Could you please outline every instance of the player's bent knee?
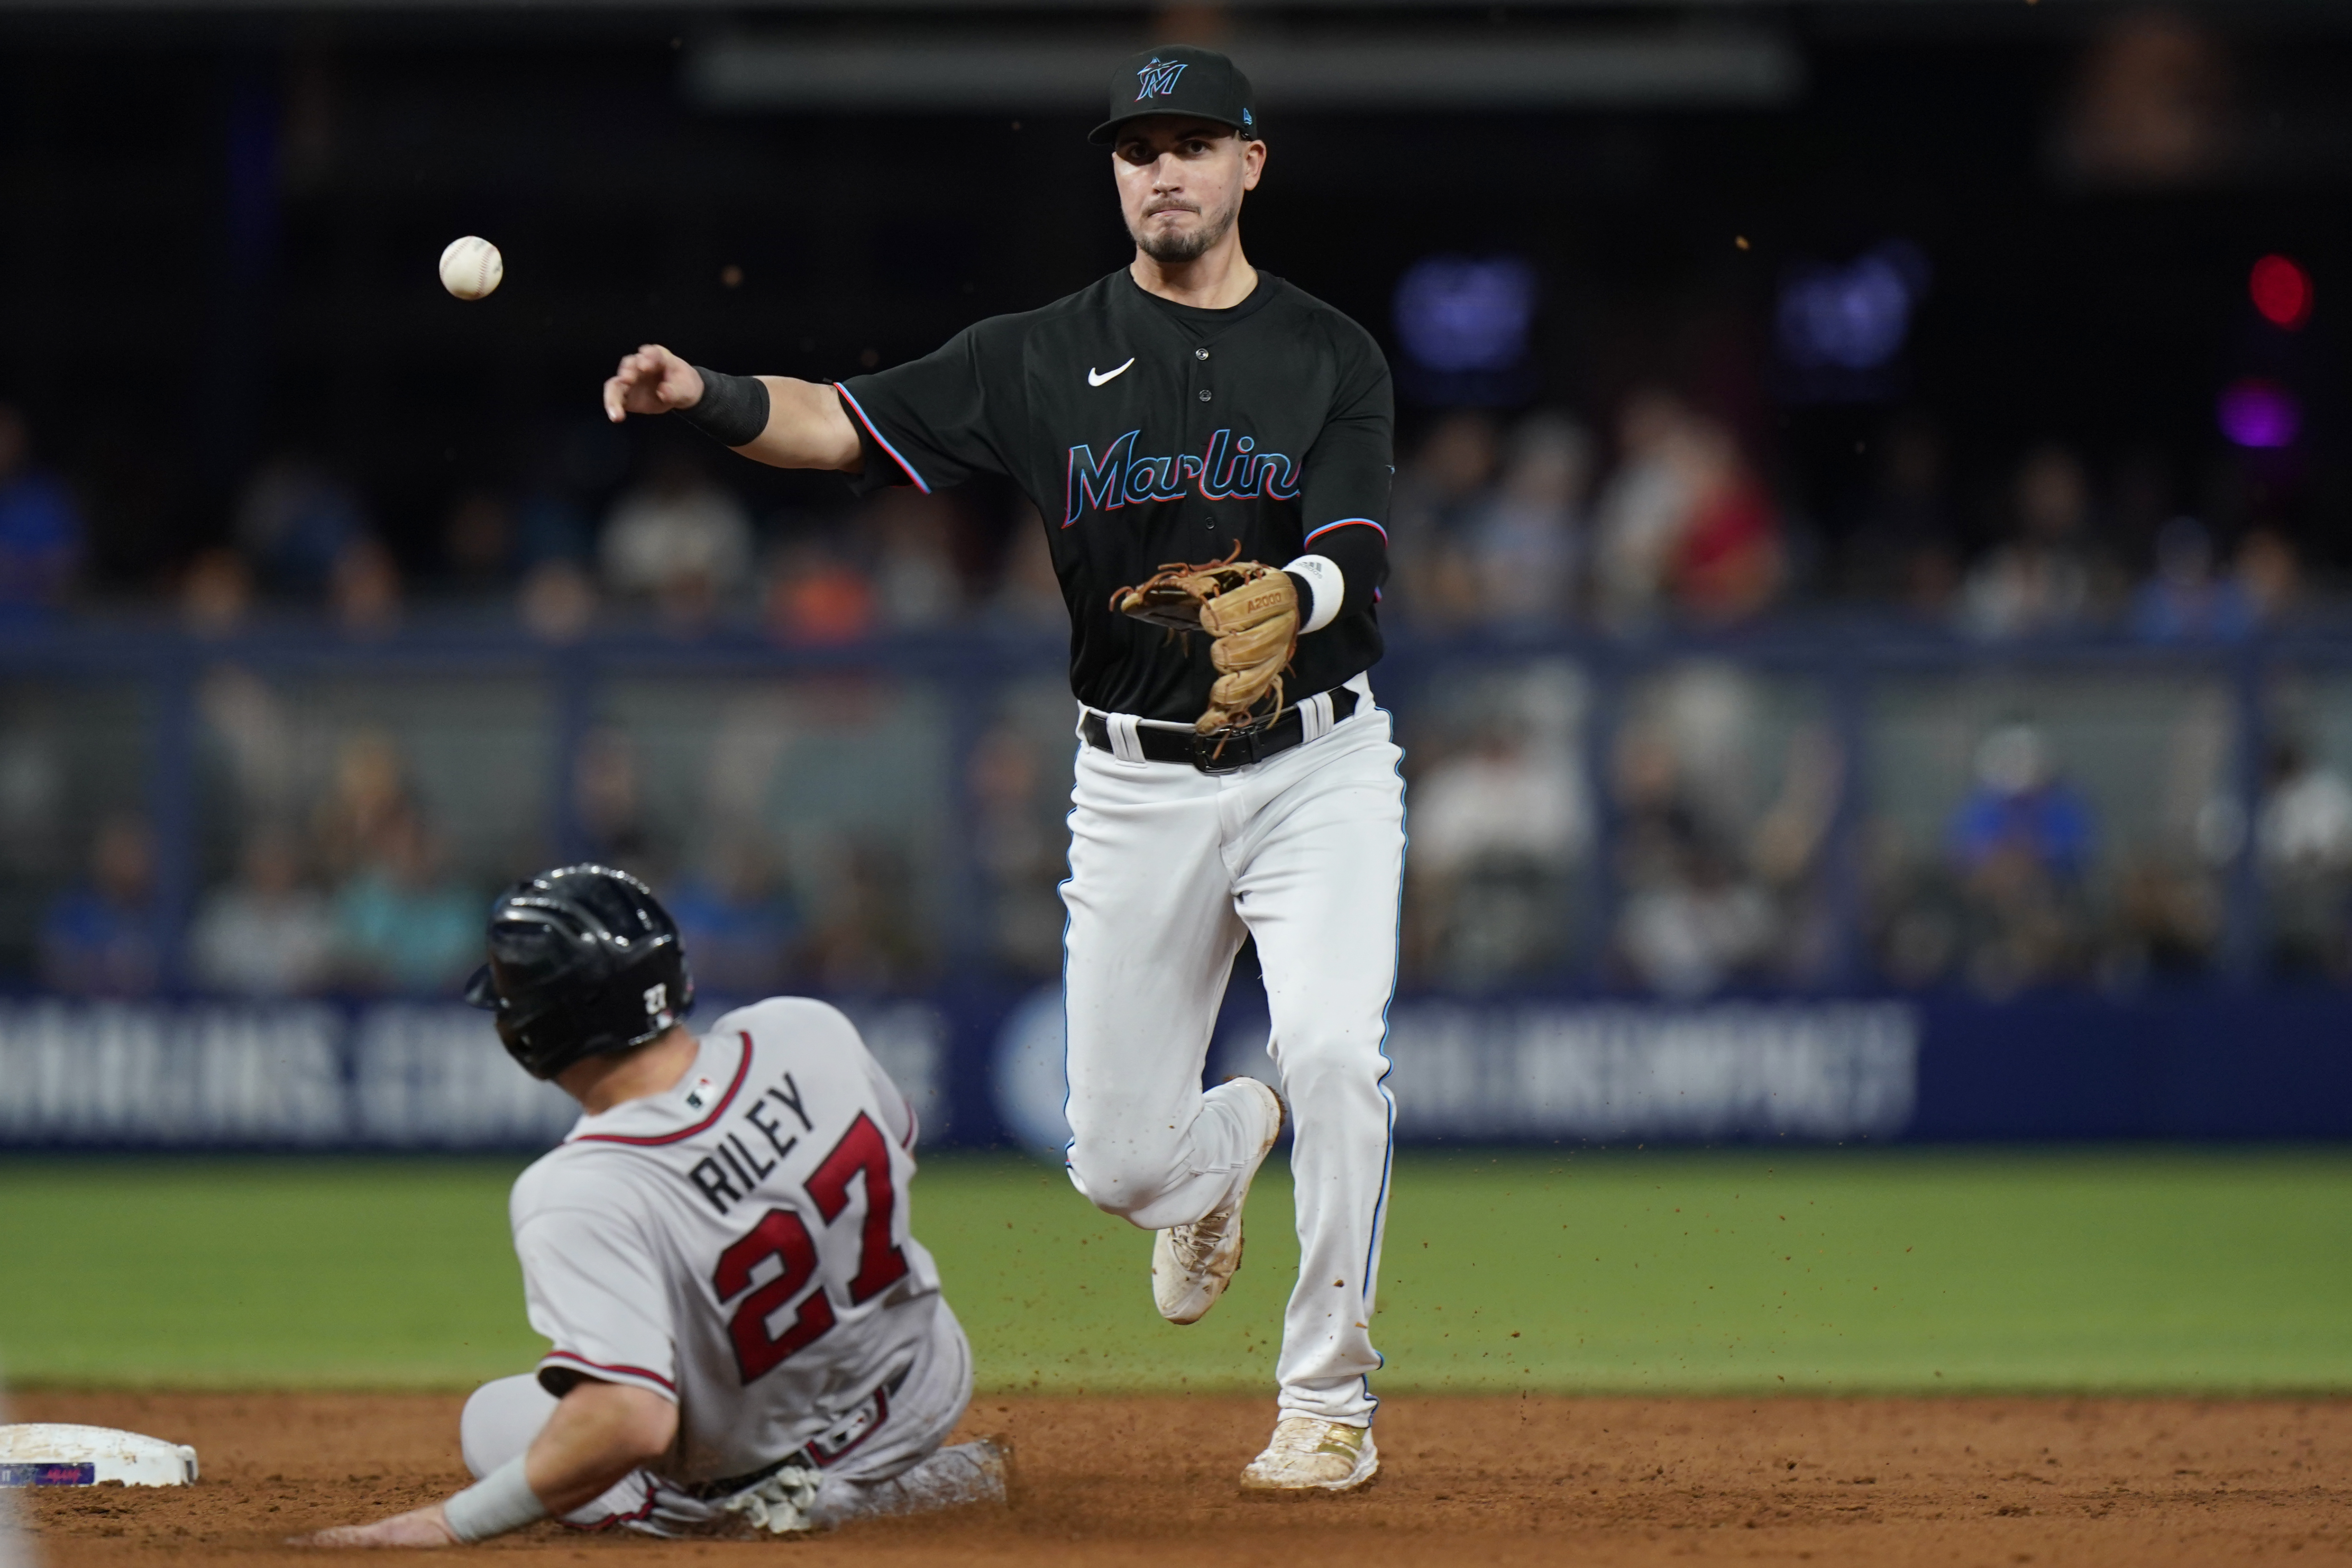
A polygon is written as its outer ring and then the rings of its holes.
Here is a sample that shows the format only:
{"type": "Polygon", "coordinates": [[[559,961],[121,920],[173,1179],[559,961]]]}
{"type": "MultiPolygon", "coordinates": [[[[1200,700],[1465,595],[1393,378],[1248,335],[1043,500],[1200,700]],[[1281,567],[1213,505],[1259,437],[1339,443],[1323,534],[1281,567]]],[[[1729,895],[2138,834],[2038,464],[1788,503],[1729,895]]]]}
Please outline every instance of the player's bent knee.
{"type": "Polygon", "coordinates": [[[525,1374],[497,1379],[478,1388],[468,1398],[460,1417],[461,1454],[469,1471],[478,1480],[527,1449],[553,1412],[559,1401],[540,1385],[535,1375],[525,1374]]]}
{"type": "Polygon", "coordinates": [[[1099,1209],[1127,1218],[1158,1200],[1182,1173],[1181,1160],[1172,1147],[1166,1151],[1140,1148],[1123,1139],[1089,1140],[1082,1137],[1073,1142],[1067,1157],[1073,1185],[1099,1209]]]}

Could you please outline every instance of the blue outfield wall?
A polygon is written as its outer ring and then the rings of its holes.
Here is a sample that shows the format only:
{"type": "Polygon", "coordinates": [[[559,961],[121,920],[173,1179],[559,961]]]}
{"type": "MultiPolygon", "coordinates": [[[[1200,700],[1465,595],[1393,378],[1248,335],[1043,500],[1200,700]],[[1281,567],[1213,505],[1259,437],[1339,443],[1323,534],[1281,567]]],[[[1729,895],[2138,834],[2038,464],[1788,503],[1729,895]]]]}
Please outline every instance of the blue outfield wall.
{"type": "MultiPolygon", "coordinates": [[[[2053,995],[1997,1003],[1962,998],[1724,1001],[1687,1006],[1533,997],[1503,999],[1401,998],[1391,1011],[1390,1048],[1401,1142],[1472,1144],[2332,1139],[2352,1137],[2352,998],[2339,993],[2197,992],[2132,998],[2053,995]]],[[[0,1001],[0,1149],[527,1150],[549,1146],[571,1124],[571,1103],[510,1063],[481,1014],[444,1002],[106,1002],[24,997],[0,1001]]],[[[921,1113],[929,1146],[1016,1145],[1046,1154],[1065,1137],[1059,991],[993,988],[842,1004],[921,1113]]],[[[1261,1000],[1237,990],[1211,1050],[1209,1076],[1249,1071],[1275,1081],[1261,1000]]],[[[707,1006],[697,1018],[707,1028],[724,1008],[707,1006]]]]}
{"type": "Polygon", "coordinates": [[[2336,1139],[2352,1136],[2352,997],[2315,989],[2306,992],[2189,992],[2123,1000],[2061,995],[1999,1004],[1967,998],[1938,999],[1923,1004],[1918,1109],[1904,1136],[1923,1140],[2160,1138],[2168,1139],[2336,1139]]]}

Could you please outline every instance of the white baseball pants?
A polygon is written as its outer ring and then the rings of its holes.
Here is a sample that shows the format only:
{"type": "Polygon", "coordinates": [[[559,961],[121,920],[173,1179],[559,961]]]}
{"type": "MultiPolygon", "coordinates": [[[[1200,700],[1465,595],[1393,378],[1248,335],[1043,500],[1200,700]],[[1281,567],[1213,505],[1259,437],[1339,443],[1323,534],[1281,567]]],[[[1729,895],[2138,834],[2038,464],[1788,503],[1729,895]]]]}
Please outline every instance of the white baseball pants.
{"type": "MultiPolygon", "coordinates": [[[[973,1385],[969,1343],[953,1315],[942,1305],[932,1341],[889,1401],[887,1414],[839,1463],[826,1469],[808,1517],[816,1529],[830,1529],[859,1519],[1004,1500],[1004,1477],[976,1443],[941,1446],[963,1415],[973,1385]]],[[[699,1499],[651,1469],[633,1469],[596,1500],[562,1517],[561,1522],[576,1529],[604,1531],[616,1526],[660,1537],[741,1532],[741,1526],[719,1500],[699,1499]]],[[[530,1373],[495,1380],[476,1389],[460,1415],[461,1454],[477,1480],[529,1448],[559,1403],[530,1373]]]]}
{"type": "Polygon", "coordinates": [[[1360,676],[1358,711],[1324,736],[1228,774],[1206,775],[1187,765],[1131,761],[1082,744],[1076,763],[1065,974],[1071,1180],[1097,1207],[1151,1230],[1195,1221],[1230,1197],[1262,1136],[1240,1097],[1200,1083],[1232,963],[1245,934],[1255,937],[1272,1014],[1271,1052],[1290,1112],[1301,1275],[1287,1307],[1278,1367],[1281,1414],[1367,1426],[1376,1406],[1367,1378],[1381,1363],[1370,1337],[1388,1184],[1394,1105],[1384,1085],[1386,1015],[1395,979],[1403,842],[1401,754],[1360,676]]]}

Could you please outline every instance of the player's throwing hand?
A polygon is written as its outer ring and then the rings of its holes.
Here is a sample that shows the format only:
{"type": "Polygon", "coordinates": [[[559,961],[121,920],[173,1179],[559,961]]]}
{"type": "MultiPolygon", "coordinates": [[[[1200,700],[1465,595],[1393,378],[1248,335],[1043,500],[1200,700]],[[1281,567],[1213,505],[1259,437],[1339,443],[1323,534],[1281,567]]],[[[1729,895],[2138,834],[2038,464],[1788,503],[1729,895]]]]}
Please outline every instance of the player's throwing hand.
{"type": "Polygon", "coordinates": [[[653,415],[692,407],[703,397],[704,382],[697,369],[659,344],[646,344],[621,360],[614,374],[604,385],[603,402],[609,421],[620,423],[628,414],[653,415]]]}

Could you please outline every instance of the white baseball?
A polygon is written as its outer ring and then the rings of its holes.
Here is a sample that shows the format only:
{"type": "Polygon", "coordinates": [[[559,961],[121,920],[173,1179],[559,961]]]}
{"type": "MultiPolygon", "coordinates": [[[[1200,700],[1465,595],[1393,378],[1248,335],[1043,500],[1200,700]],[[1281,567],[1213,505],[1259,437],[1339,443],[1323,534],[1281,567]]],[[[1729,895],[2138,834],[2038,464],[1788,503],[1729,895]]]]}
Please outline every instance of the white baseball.
{"type": "Polygon", "coordinates": [[[439,277],[446,291],[457,298],[469,300],[482,298],[497,289],[503,277],[503,260],[496,246],[478,236],[467,235],[451,242],[442,254],[439,264],[439,277]]]}

